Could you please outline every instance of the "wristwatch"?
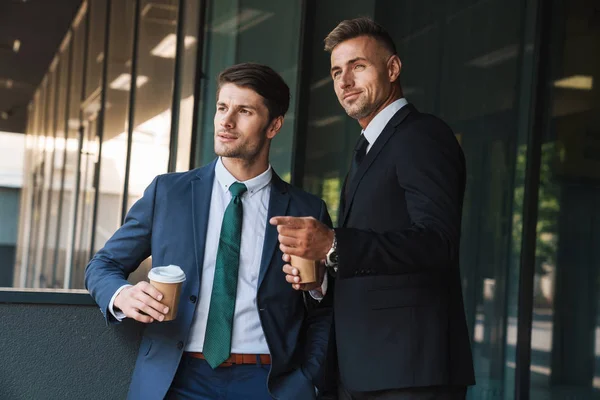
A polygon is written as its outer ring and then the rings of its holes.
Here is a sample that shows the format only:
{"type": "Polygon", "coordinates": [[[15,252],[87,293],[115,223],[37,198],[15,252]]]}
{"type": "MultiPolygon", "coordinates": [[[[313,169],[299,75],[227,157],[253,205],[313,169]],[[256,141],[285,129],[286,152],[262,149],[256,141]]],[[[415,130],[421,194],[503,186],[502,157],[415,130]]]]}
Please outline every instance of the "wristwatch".
{"type": "Polygon", "coordinates": [[[335,270],[337,270],[338,263],[337,244],[337,239],[335,233],[335,231],[333,231],[334,235],[332,246],[328,252],[326,256],[326,265],[327,267],[331,267],[335,270]]]}

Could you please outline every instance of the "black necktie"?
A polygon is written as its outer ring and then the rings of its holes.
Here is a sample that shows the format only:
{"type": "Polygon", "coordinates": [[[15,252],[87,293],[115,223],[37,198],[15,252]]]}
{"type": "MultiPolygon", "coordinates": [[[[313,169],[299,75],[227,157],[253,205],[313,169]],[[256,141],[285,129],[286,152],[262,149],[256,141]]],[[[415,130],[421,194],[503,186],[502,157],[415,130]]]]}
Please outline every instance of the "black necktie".
{"type": "Polygon", "coordinates": [[[366,154],[367,146],[368,148],[369,142],[362,133],[358,140],[354,149],[354,152],[350,169],[346,183],[345,195],[347,199],[348,193],[349,189],[358,169],[366,154]]]}

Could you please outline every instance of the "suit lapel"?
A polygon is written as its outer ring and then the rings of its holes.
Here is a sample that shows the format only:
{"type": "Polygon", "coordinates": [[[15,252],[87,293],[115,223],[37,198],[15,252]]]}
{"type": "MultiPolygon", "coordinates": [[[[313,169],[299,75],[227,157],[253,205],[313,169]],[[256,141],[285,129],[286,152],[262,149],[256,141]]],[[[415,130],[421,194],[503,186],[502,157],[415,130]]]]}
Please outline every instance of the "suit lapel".
{"type": "Polygon", "coordinates": [[[191,182],[192,186],[192,216],[195,253],[198,276],[202,277],[205,246],[207,232],[211,198],[214,179],[215,177],[215,168],[216,160],[210,164],[198,170],[197,178],[191,182]]]}
{"type": "Polygon", "coordinates": [[[286,185],[273,170],[273,175],[271,183],[271,189],[267,219],[266,224],[265,238],[263,246],[258,283],[259,290],[272,259],[278,242],[278,235],[277,228],[269,223],[270,218],[277,216],[282,216],[286,214],[289,202],[289,194],[286,185]]]}
{"type": "Polygon", "coordinates": [[[385,127],[380,135],[376,140],[360,165],[352,182],[346,182],[346,185],[349,185],[348,196],[345,200],[344,203],[343,217],[339,226],[344,226],[350,211],[357,188],[364,175],[384,147],[387,142],[393,135],[397,126],[408,116],[411,111],[415,111],[415,107],[410,104],[408,104],[396,112],[385,127]]]}

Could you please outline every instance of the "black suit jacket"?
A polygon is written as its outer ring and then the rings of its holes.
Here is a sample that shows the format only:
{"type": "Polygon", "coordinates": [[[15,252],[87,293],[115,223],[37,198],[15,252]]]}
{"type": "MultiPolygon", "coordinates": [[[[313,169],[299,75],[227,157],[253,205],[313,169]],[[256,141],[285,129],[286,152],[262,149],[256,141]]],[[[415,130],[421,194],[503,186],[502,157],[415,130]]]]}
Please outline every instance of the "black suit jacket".
{"type": "Polygon", "coordinates": [[[410,103],[394,115],[363,160],[352,182],[348,182],[348,197],[342,192],[342,212],[336,234],[338,243],[339,267],[335,284],[334,312],[339,371],[344,386],[351,390],[362,391],[444,385],[474,385],[472,357],[463,304],[458,261],[462,206],[466,179],[464,155],[450,128],[438,118],[418,112],[410,103]]]}

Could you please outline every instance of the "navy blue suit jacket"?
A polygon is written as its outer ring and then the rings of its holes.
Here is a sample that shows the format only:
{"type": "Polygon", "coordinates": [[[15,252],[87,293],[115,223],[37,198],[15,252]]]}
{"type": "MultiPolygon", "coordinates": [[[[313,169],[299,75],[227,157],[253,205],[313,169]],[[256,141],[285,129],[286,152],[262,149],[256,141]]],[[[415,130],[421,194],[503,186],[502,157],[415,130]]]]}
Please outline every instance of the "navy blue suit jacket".
{"type": "MultiPolygon", "coordinates": [[[[116,322],[108,310],[111,297],[143,260],[152,255],[152,266],[175,264],[183,269],[187,278],[182,289],[177,318],[173,321],[152,323],[145,328],[128,395],[129,399],[162,399],[169,388],[179,364],[198,302],[192,296],[199,298],[203,267],[204,251],[215,166],[214,162],[206,166],[192,171],[158,176],[145,191],[143,197],[132,206],[123,225],[94,257],[86,268],[85,284],[109,323],[116,322]]],[[[257,304],[264,333],[271,353],[272,363],[268,383],[271,394],[277,399],[309,399],[315,396],[314,387],[319,378],[327,350],[332,314],[329,298],[318,304],[307,295],[293,289],[285,280],[282,257],[278,244],[276,228],[267,222],[258,283],[257,304]]],[[[268,215],[311,216],[331,225],[325,204],[321,199],[291,186],[273,174],[268,215]]]]}

